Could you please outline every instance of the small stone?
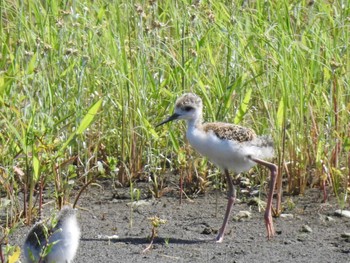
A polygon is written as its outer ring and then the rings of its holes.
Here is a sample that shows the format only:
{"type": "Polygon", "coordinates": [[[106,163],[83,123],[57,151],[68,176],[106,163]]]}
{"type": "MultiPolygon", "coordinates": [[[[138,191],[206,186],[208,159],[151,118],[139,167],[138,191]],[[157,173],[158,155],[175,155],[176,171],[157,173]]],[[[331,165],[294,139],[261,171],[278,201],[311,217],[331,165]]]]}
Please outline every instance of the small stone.
{"type": "Polygon", "coordinates": [[[140,200],[136,201],[127,203],[127,205],[132,207],[135,208],[148,205],[151,205],[151,202],[146,200],[140,200]]]}
{"type": "Polygon", "coordinates": [[[335,219],[329,216],[328,216],[324,219],[327,221],[331,222],[335,221],[335,219]]]}
{"type": "Polygon", "coordinates": [[[237,215],[238,217],[243,218],[251,218],[251,212],[247,211],[239,211],[237,215]]]}
{"type": "Polygon", "coordinates": [[[204,228],[204,230],[200,233],[202,234],[209,235],[213,233],[213,229],[209,227],[208,227],[204,228]]]}
{"type": "Polygon", "coordinates": [[[297,239],[298,241],[303,242],[307,240],[307,234],[305,233],[303,233],[299,235],[298,234],[297,239]]]}
{"type": "Polygon", "coordinates": [[[307,225],[303,225],[301,231],[305,233],[311,233],[312,231],[311,227],[307,225]]]}
{"type": "Polygon", "coordinates": [[[295,218],[294,217],[294,215],[292,214],[286,214],[282,213],[284,214],[280,214],[280,218],[289,219],[295,218]]]}
{"type": "Polygon", "coordinates": [[[333,213],[337,216],[343,217],[350,218],[350,211],[348,210],[339,210],[341,209],[337,210],[333,213]]]}
{"type": "Polygon", "coordinates": [[[288,245],[292,244],[292,241],[290,240],[285,240],[284,243],[284,245],[288,245]]]}
{"type": "Polygon", "coordinates": [[[341,235],[342,238],[346,238],[346,239],[350,238],[350,232],[346,232],[342,234],[341,235]]]}
{"type": "Polygon", "coordinates": [[[250,219],[251,217],[251,212],[247,211],[239,211],[233,218],[234,221],[242,221],[246,219],[250,219]]]}
{"type": "Polygon", "coordinates": [[[318,216],[319,216],[319,220],[323,223],[332,223],[336,221],[333,217],[325,215],[319,213],[318,216]]]}

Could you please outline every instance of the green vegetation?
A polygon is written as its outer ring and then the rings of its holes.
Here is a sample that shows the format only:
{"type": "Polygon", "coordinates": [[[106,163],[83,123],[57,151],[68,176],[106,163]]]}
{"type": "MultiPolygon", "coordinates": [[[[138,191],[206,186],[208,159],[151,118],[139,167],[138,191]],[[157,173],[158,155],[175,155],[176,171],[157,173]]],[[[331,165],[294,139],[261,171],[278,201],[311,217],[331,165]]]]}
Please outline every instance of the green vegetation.
{"type": "MultiPolygon", "coordinates": [[[[150,244],[141,252],[144,253],[148,251],[152,248],[153,243],[155,239],[158,235],[158,229],[161,225],[166,224],[166,220],[162,219],[157,216],[156,216],[149,218],[149,219],[152,226],[150,240],[150,244]]],[[[168,241],[170,240],[166,240],[166,244],[168,244],[168,241]]]]}
{"type": "MultiPolygon", "coordinates": [[[[90,183],[102,168],[103,174],[117,185],[128,186],[137,178],[153,175],[153,193],[161,197],[162,183],[166,171],[176,169],[185,177],[194,177],[194,173],[201,179],[197,188],[206,188],[215,171],[207,172],[209,163],[201,161],[185,141],[183,124],[177,123],[155,130],[153,126],[172,111],[175,99],[184,92],[193,91],[203,98],[206,120],[234,122],[254,128],[260,134],[271,134],[276,143],[277,161],[286,183],[284,190],[295,193],[303,193],[307,187],[329,185],[343,206],[347,201],[350,179],[350,89],[349,85],[350,59],[350,1],[279,1],[275,0],[261,1],[154,1],[52,1],[0,1],[0,130],[0,176],[1,208],[9,216],[0,220],[3,227],[11,227],[23,216],[30,222],[40,203],[36,198],[47,185],[54,189],[51,194],[60,206],[68,198],[73,186],[90,183]],[[23,208],[17,196],[23,196],[23,190],[30,195],[23,208]]],[[[268,174],[260,168],[259,179],[268,174]]]]}

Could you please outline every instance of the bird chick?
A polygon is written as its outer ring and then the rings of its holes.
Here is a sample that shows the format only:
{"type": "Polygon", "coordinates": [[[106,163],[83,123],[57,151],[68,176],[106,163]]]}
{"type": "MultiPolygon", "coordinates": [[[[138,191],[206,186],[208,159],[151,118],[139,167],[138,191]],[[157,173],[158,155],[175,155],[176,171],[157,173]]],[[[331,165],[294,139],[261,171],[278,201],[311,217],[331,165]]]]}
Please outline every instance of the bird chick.
{"type": "Polygon", "coordinates": [[[76,210],[68,206],[64,206],[57,217],[57,222],[52,224],[50,227],[46,227],[43,222],[36,223],[29,232],[24,244],[24,256],[27,263],[72,263],[75,256],[79,245],[80,235],[80,230],[77,219],[76,210]]]}

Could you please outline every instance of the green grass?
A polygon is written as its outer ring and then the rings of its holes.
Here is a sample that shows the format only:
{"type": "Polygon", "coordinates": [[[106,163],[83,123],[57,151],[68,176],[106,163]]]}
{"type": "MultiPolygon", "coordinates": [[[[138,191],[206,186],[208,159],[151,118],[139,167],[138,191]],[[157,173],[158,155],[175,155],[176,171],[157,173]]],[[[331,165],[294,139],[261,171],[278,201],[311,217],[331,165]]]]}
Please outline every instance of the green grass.
{"type": "MultiPolygon", "coordinates": [[[[101,161],[108,168],[104,176],[125,185],[140,177],[150,174],[161,178],[167,169],[179,169],[184,175],[193,173],[194,166],[207,181],[207,162],[197,162],[198,157],[185,142],[184,125],[179,123],[165,126],[155,131],[154,126],[172,111],[175,99],[184,92],[193,91],[202,97],[205,109],[205,119],[209,121],[219,120],[238,123],[252,127],[260,134],[271,134],[276,142],[277,161],[287,182],[285,191],[303,193],[306,188],[320,185],[325,179],[341,202],[346,198],[350,180],[350,128],[349,124],[350,100],[349,74],[350,70],[350,2],[346,1],[203,1],[196,5],[190,1],[64,1],[1,1],[0,48],[0,130],[0,176],[2,197],[12,201],[2,208],[20,215],[21,207],[16,197],[25,190],[33,194],[37,186],[55,185],[53,196],[60,202],[68,200],[72,182],[87,182],[97,174],[97,162],[101,161]],[[101,99],[101,107],[92,114],[87,111],[101,99]],[[77,165],[76,172],[72,172],[72,165],[77,165]]],[[[12,218],[0,224],[10,226],[17,220],[12,218]]],[[[34,197],[29,204],[30,209],[38,205],[34,197]]]]}

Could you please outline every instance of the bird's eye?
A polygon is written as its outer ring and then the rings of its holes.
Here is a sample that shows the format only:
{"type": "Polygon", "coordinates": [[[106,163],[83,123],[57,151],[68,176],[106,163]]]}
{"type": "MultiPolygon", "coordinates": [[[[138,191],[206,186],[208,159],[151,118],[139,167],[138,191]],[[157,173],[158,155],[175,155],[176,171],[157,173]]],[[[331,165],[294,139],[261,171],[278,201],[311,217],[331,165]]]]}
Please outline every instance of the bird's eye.
{"type": "Polygon", "coordinates": [[[190,106],[187,106],[183,108],[184,110],[184,111],[188,112],[192,110],[194,108],[190,106]]]}

